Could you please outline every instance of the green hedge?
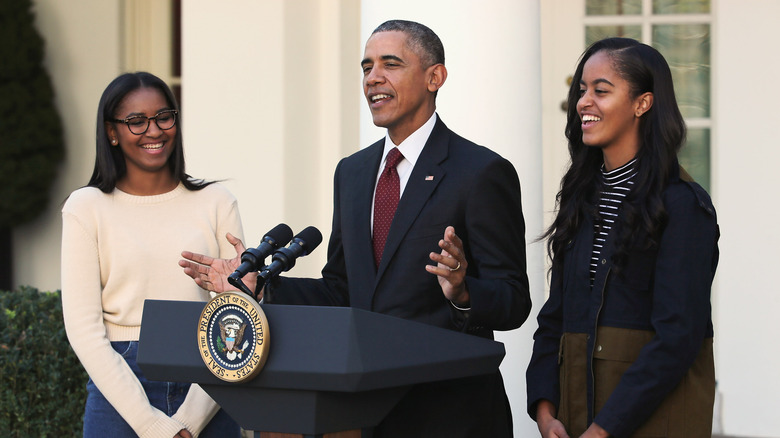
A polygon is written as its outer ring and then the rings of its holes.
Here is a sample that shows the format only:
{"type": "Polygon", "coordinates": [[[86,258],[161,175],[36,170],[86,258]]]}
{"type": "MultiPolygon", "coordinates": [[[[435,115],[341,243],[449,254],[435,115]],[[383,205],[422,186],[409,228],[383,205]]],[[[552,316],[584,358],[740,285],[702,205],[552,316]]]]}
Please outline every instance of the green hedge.
{"type": "Polygon", "coordinates": [[[68,343],[63,324],[60,292],[40,292],[35,288],[23,287],[15,291],[0,291],[0,437],[64,437],[81,436],[86,389],[87,375],[68,343]]]}

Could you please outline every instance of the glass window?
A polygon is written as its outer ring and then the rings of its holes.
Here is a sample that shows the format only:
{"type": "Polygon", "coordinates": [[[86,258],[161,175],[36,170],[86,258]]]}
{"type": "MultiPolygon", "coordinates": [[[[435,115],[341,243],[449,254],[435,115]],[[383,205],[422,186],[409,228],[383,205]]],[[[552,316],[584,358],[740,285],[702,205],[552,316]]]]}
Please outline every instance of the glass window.
{"type": "Polygon", "coordinates": [[[684,117],[706,118],[710,116],[710,26],[706,24],[675,24],[671,25],[653,25],[653,46],[663,54],[670,66],[672,72],[676,95],[680,109],[684,117]]]}
{"type": "Polygon", "coordinates": [[[586,15],[639,15],[642,11],[642,0],[586,0],[586,15]]]}
{"type": "Polygon", "coordinates": [[[680,151],[678,157],[680,164],[693,178],[698,183],[709,192],[710,184],[710,171],[709,167],[710,159],[710,129],[706,128],[689,128],[687,134],[687,140],[680,151]]]}
{"type": "Polygon", "coordinates": [[[586,26],[586,47],[597,41],[609,37],[623,37],[641,40],[641,26],[637,25],[600,25],[596,26],[586,26]]]}
{"type": "Polygon", "coordinates": [[[710,0],[653,0],[653,14],[680,14],[703,13],[710,13],[710,0]]]}

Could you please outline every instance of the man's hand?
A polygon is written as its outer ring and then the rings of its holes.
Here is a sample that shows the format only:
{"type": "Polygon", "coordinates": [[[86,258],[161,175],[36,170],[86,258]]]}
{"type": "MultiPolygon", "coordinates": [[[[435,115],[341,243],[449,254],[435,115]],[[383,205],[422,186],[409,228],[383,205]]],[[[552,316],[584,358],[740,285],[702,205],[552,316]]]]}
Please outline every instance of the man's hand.
{"type": "Polygon", "coordinates": [[[466,271],[468,264],[465,258],[462,240],[455,233],[454,227],[449,226],[445,229],[444,238],[439,241],[439,246],[442,250],[441,253],[430,253],[430,259],[438,264],[436,266],[426,265],[426,270],[430,273],[437,275],[438,281],[445,297],[459,307],[470,307],[470,297],[466,288],[465,279],[466,271]]]}
{"type": "MultiPolygon", "coordinates": [[[[181,254],[184,259],[179,261],[179,265],[184,269],[184,273],[194,279],[195,283],[205,290],[219,293],[237,289],[227,282],[227,277],[237,269],[241,262],[240,258],[245,249],[241,240],[229,233],[226,236],[229,243],[233,245],[236,251],[236,256],[232,259],[216,259],[212,257],[187,251],[183,251],[181,254]]],[[[246,285],[253,291],[256,283],[256,274],[249,274],[242,279],[246,285]]]]}

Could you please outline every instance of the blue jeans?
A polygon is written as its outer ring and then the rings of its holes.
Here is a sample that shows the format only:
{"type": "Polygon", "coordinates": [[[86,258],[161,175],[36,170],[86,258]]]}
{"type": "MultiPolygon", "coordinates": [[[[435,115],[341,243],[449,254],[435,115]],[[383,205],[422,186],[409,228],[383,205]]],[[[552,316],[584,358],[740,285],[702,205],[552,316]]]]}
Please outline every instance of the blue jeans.
{"type": "MultiPolygon", "coordinates": [[[[136,433],[105,398],[90,378],[87,384],[87,399],[85,408],[83,436],[87,438],[101,438],[109,436],[113,438],[136,437],[136,433]]],[[[137,364],[138,341],[124,341],[122,342],[111,342],[112,347],[124,358],[142,385],[149,399],[150,404],[170,416],[174,414],[184,401],[190,386],[190,383],[165,382],[151,381],[146,379],[137,364]]],[[[199,435],[205,438],[234,437],[240,437],[240,426],[221,408],[199,435]]]]}

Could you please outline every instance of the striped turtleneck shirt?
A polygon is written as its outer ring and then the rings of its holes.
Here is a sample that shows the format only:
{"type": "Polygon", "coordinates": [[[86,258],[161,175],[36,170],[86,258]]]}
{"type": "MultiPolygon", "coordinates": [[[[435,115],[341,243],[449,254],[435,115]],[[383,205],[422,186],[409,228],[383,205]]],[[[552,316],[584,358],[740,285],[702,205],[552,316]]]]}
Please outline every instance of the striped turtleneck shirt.
{"type": "Polygon", "coordinates": [[[601,178],[600,182],[601,190],[598,205],[598,214],[594,222],[594,238],[592,254],[590,262],[590,281],[593,286],[597,265],[607,238],[617,220],[620,210],[623,201],[630,191],[636,176],[636,158],[621,166],[611,171],[606,171],[604,166],[601,167],[601,178]]]}

